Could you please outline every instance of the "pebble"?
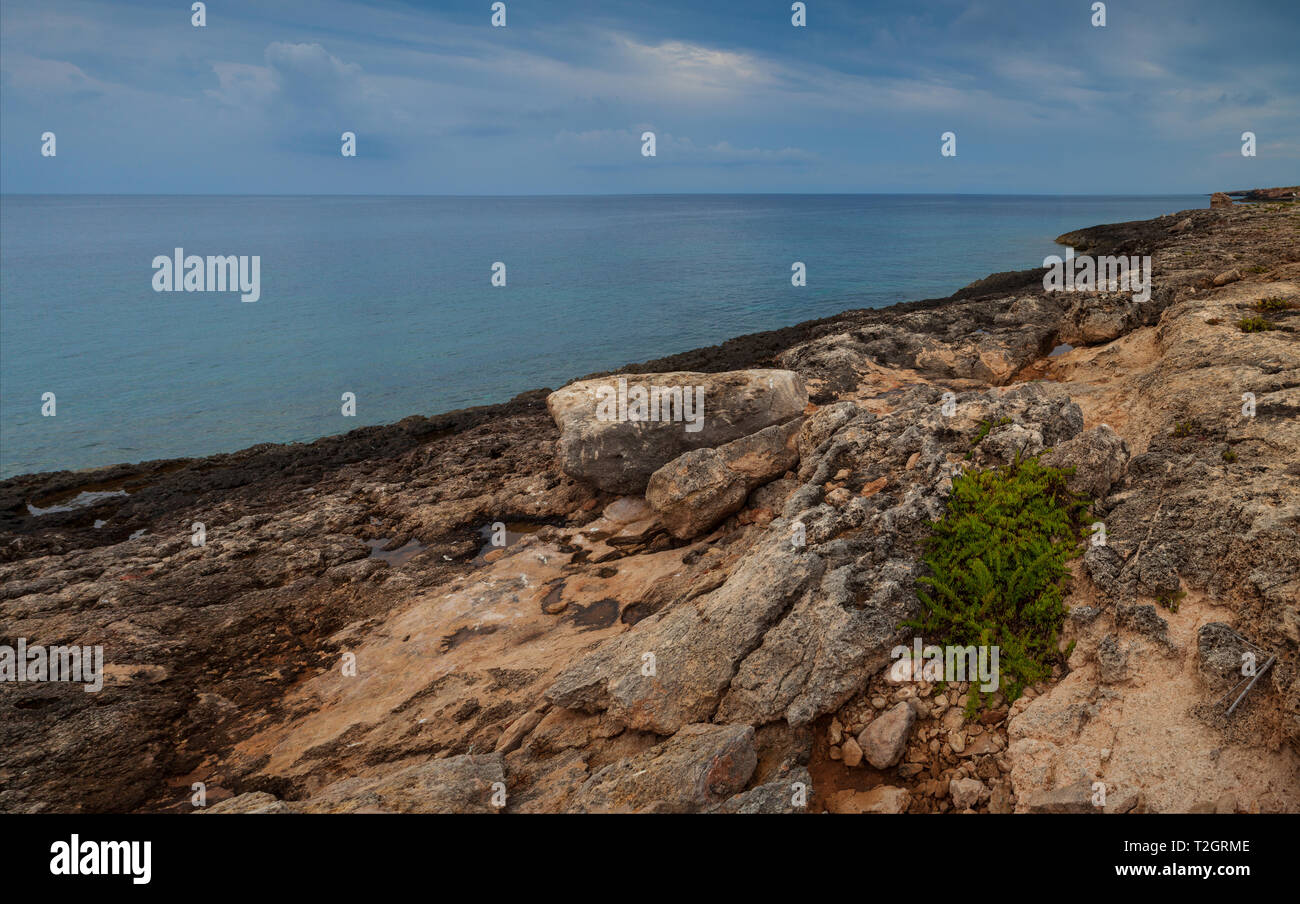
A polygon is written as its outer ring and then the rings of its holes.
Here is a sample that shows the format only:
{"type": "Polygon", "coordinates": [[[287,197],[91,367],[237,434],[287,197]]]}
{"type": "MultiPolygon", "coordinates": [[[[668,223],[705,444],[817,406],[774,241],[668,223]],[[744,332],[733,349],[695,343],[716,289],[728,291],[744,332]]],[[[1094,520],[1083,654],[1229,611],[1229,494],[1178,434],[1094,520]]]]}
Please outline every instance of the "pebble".
{"type": "Polygon", "coordinates": [[[861,748],[855,739],[849,737],[841,747],[842,759],[845,765],[851,767],[857,767],[862,761],[863,753],[861,748]]]}

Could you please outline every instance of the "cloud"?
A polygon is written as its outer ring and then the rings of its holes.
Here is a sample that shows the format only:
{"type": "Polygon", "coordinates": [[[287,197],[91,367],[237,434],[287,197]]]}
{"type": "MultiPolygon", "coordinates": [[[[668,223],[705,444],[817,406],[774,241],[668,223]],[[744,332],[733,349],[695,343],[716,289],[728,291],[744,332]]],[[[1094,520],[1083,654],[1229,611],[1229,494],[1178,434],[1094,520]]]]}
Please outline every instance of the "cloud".
{"type": "Polygon", "coordinates": [[[1107,29],[1091,29],[1086,5],[1068,15],[1039,0],[928,0],[912,4],[817,4],[807,29],[791,29],[786,11],[721,0],[703,9],[688,0],[609,0],[597,10],[556,8],[543,17],[512,8],[509,29],[492,29],[487,17],[418,5],[339,0],[286,0],[273,8],[248,0],[226,0],[202,30],[150,3],[63,1],[56,10],[37,0],[5,0],[0,6],[0,98],[7,118],[0,140],[0,171],[11,190],[40,190],[57,168],[26,163],[30,132],[57,120],[81,132],[68,147],[96,148],[107,190],[176,184],[195,191],[360,190],[435,192],[513,191],[768,190],[779,181],[783,190],[886,190],[919,186],[1118,191],[1202,186],[1219,176],[1204,163],[1237,144],[1241,130],[1257,131],[1261,146],[1293,147],[1300,139],[1300,75],[1291,60],[1300,27],[1269,3],[1246,0],[1232,10],[1210,0],[1155,0],[1134,8],[1112,6],[1107,29]],[[341,171],[338,165],[339,132],[357,131],[361,154],[341,171]],[[937,136],[950,128],[959,133],[962,157],[940,164],[937,136]],[[649,167],[639,154],[642,122],[659,133],[658,157],[649,167]],[[1089,165],[1073,167],[1064,185],[1060,168],[1064,159],[1089,165]],[[139,132],[165,121],[147,144],[139,132]],[[372,158],[396,165],[367,169],[372,158]]]}

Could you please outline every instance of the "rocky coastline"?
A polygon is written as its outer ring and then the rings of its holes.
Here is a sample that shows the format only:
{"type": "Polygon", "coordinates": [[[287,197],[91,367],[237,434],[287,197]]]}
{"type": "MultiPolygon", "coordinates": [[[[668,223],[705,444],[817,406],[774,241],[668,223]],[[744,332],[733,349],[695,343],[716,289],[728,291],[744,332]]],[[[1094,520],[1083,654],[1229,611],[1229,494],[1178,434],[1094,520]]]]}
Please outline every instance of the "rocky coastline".
{"type": "Polygon", "coordinates": [[[56,682],[0,683],[0,812],[1300,812],[1300,213],[1292,188],[1227,193],[1263,203],[1221,203],[1150,220],[1084,228],[1058,238],[1081,254],[1151,256],[1155,276],[1147,299],[1102,283],[1099,291],[1045,292],[1042,269],[993,274],[945,298],[849,312],[524,393],[507,403],[357,430],[307,444],[257,446],[234,454],[21,476],[0,482],[0,642],[103,646],[105,681],[97,694],[56,682]],[[973,712],[970,684],[897,674],[890,651],[911,642],[922,547],[962,471],[998,467],[1025,454],[1068,467],[1108,538],[1072,561],[1059,661],[1050,679],[973,712]],[[705,387],[701,431],[644,432],[592,418],[595,390],[620,379],[679,388],[705,387]],[[1232,715],[1217,703],[1234,682],[1241,635],[1275,658],[1232,715]]]}

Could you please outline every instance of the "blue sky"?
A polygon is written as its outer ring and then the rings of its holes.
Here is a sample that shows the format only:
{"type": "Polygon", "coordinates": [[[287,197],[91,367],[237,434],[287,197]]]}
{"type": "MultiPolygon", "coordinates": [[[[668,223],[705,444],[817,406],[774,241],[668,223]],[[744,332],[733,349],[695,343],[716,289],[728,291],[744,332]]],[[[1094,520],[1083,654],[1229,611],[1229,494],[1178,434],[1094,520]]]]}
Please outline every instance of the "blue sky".
{"type": "Polygon", "coordinates": [[[0,191],[122,193],[521,194],[675,192],[831,192],[1182,193],[1300,183],[1300,7],[1295,0],[1113,0],[1103,29],[1090,25],[1092,0],[892,0],[884,3],[807,0],[807,28],[792,27],[789,0],[544,2],[507,0],[507,28],[490,27],[490,2],[349,2],[345,0],[211,0],[205,29],[192,27],[189,0],[65,2],[61,0],[4,0],[0,19],[0,191]],[[339,135],[347,129],[358,133],[358,157],[341,157],[339,135]],[[656,131],[658,156],[641,157],[639,135],[656,131]],[[57,158],[40,156],[40,134],[57,133],[57,158]],[[957,157],[940,156],[940,134],[957,133],[957,157]],[[1240,134],[1257,133],[1257,157],[1242,157],[1240,134]]]}

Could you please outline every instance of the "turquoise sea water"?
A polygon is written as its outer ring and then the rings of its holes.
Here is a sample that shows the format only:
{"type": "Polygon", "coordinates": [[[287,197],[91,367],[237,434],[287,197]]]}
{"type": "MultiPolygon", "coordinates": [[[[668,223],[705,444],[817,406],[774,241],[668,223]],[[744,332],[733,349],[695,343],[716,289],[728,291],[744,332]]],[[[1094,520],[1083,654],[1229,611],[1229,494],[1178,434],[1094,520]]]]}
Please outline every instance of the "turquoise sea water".
{"type": "Polygon", "coordinates": [[[1101,223],[1147,218],[1207,204],[1203,196],[1096,197],[888,195],[607,196],[526,198],[21,196],[0,197],[0,475],[237,450],[259,442],[304,441],[366,425],[508,399],[520,391],[849,309],[945,295],[990,272],[1039,266],[1061,232],[1101,223]],[[153,292],[153,259],[180,246],[187,254],[260,256],[261,298],[246,304],[233,292],[153,292]],[[356,394],[356,418],[340,415],[342,393],[356,394]],[[791,264],[807,265],[807,286],[791,286],[791,264]],[[55,393],[57,416],[42,417],[42,394],[55,393]],[[506,287],[491,286],[492,265],[506,264],[506,287]]]}

